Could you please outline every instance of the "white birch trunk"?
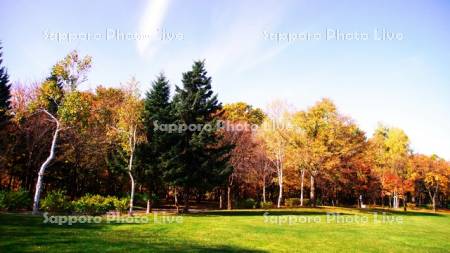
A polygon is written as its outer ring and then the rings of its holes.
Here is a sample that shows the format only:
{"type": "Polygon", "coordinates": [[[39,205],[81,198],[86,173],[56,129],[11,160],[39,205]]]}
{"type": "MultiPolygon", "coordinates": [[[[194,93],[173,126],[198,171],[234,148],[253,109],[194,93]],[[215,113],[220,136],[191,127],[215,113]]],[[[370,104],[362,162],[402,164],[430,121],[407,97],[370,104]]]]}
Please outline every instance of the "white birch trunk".
{"type": "Polygon", "coordinates": [[[132,171],[128,171],[129,176],[131,181],[131,192],[130,196],[129,211],[129,215],[132,215],[133,211],[133,201],[134,197],[135,185],[134,179],[131,172],[132,171]]]}
{"type": "Polygon", "coordinates": [[[282,159],[281,150],[279,150],[277,156],[277,169],[278,175],[279,193],[277,205],[277,209],[281,207],[282,196],[283,188],[283,174],[282,159]]]}
{"type": "Polygon", "coordinates": [[[310,190],[310,200],[312,204],[315,208],[316,204],[315,195],[315,179],[313,175],[311,175],[310,180],[310,185],[311,183],[310,190]]]}
{"type": "Polygon", "coordinates": [[[229,178],[228,184],[227,187],[227,210],[232,210],[232,189],[234,178],[232,173],[229,178]]]}
{"type": "Polygon", "coordinates": [[[175,186],[174,189],[174,203],[176,208],[176,212],[179,213],[179,208],[177,194],[177,190],[175,186]]]}
{"type": "Polygon", "coordinates": [[[398,194],[397,191],[394,191],[394,195],[393,200],[394,204],[393,202],[393,208],[399,208],[398,194]]]}
{"type": "Polygon", "coordinates": [[[263,203],[266,203],[266,178],[267,164],[268,163],[264,162],[263,178],[263,187],[262,191],[263,203]]]}
{"type": "Polygon", "coordinates": [[[437,195],[439,185],[436,185],[435,192],[432,194],[431,190],[428,190],[429,195],[431,200],[432,200],[433,212],[436,212],[436,193],[437,195]]]}
{"type": "Polygon", "coordinates": [[[263,179],[263,186],[262,193],[263,197],[262,195],[263,199],[263,203],[266,203],[266,192],[265,179],[263,179]]]}
{"type": "Polygon", "coordinates": [[[52,120],[56,123],[56,127],[55,131],[53,135],[52,141],[50,149],[50,154],[41,166],[38,173],[38,178],[36,183],[35,192],[34,198],[33,209],[32,213],[35,215],[39,213],[39,209],[40,195],[42,191],[43,183],[43,179],[45,172],[46,169],[51,161],[54,159],[55,155],[56,141],[57,143],[58,134],[61,129],[60,122],[51,114],[48,111],[44,110],[42,111],[52,118],[52,120]]]}
{"type": "Polygon", "coordinates": [[[301,174],[301,189],[300,202],[300,206],[303,206],[304,190],[304,177],[305,171],[302,167],[301,174]]]}
{"type": "Polygon", "coordinates": [[[227,210],[232,210],[232,206],[231,193],[231,187],[232,186],[228,185],[227,190],[227,210]]]}
{"type": "Polygon", "coordinates": [[[131,189],[129,209],[129,215],[132,215],[133,213],[134,194],[135,190],[135,182],[132,173],[132,167],[133,163],[134,153],[136,142],[136,131],[137,127],[134,127],[132,135],[129,137],[130,151],[130,155],[128,172],[131,182],[131,189]]]}

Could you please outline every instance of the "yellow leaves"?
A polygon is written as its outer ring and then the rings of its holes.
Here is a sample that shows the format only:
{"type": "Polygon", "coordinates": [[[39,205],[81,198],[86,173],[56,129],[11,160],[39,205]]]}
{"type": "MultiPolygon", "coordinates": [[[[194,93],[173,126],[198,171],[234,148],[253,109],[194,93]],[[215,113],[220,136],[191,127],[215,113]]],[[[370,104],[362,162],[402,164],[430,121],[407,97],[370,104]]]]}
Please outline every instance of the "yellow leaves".
{"type": "Polygon", "coordinates": [[[61,63],[57,63],[59,64],[54,65],[52,69],[51,75],[55,77],[59,77],[63,79],[67,79],[68,75],[64,67],[61,63]]]}
{"type": "Polygon", "coordinates": [[[414,171],[411,177],[415,180],[423,180],[427,188],[431,191],[435,191],[437,186],[440,190],[444,191],[448,189],[449,177],[449,167],[448,163],[444,160],[434,156],[416,155],[412,157],[412,167],[414,171]]]}
{"type": "Polygon", "coordinates": [[[123,93],[123,100],[120,105],[116,112],[117,114],[117,118],[113,127],[115,133],[111,134],[118,138],[124,150],[130,152],[133,148],[132,146],[137,143],[144,141],[145,139],[141,130],[143,129],[143,122],[142,118],[144,107],[144,103],[139,97],[138,89],[137,88],[138,83],[134,78],[129,82],[121,89],[123,93]],[[134,133],[136,129],[136,137],[134,133]],[[135,142],[134,144],[129,142],[135,142]]]}
{"type": "Polygon", "coordinates": [[[406,156],[409,151],[409,139],[408,137],[402,129],[396,128],[389,128],[388,132],[387,133],[387,138],[385,141],[386,148],[388,149],[388,154],[393,158],[400,156],[406,156]]]}
{"type": "Polygon", "coordinates": [[[250,105],[246,103],[242,102],[235,103],[227,104],[223,107],[223,119],[233,122],[246,122],[250,124],[261,125],[265,117],[265,116],[261,109],[257,108],[254,108],[250,105]]]}
{"type": "Polygon", "coordinates": [[[51,105],[53,103],[59,103],[63,97],[63,93],[61,89],[57,86],[56,81],[52,80],[45,80],[39,88],[37,92],[37,95],[36,99],[29,104],[29,108],[31,112],[33,112],[40,108],[43,108],[48,109],[51,105]]]}
{"type": "Polygon", "coordinates": [[[83,95],[83,93],[75,91],[66,95],[63,102],[62,106],[58,109],[58,114],[61,118],[62,121],[70,125],[73,125],[79,123],[86,124],[90,114],[91,102],[88,97],[83,95]]]}

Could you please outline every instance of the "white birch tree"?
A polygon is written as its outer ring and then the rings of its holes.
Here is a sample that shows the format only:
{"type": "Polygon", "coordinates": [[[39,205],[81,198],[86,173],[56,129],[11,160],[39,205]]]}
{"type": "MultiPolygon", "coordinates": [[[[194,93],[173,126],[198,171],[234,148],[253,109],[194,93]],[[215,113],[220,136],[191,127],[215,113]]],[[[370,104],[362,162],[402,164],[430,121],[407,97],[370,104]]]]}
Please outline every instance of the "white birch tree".
{"type": "Polygon", "coordinates": [[[287,106],[284,102],[280,101],[275,101],[268,106],[267,117],[261,126],[259,130],[259,134],[260,138],[264,141],[266,149],[268,156],[272,161],[275,166],[276,171],[277,175],[277,182],[279,190],[278,195],[277,203],[277,207],[280,209],[283,197],[283,192],[284,170],[286,150],[288,146],[287,142],[283,135],[283,132],[286,131],[286,118],[288,114],[287,106]]]}
{"type": "Polygon", "coordinates": [[[59,120],[45,109],[40,110],[51,118],[50,119],[56,124],[55,132],[54,130],[49,155],[42,165],[41,166],[38,172],[38,177],[35,188],[35,192],[33,204],[33,208],[32,213],[35,215],[39,213],[39,208],[40,196],[42,191],[43,185],[43,178],[46,170],[51,161],[54,159],[55,155],[55,151],[57,143],[59,133],[61,130],[61,124],[59,120]]]}
{"type": "Polygon", "coordinates": [[[122,143],[123,148],[128,154],[128,165],[126,170],[130,180],[130,186],[131,184],[130,192],[129,215],[133,214],[135,188],[136,183],[133,173],[134,160],[136,145],[144,139],[142,135],[142,122],[143,102],[139,99],[138,83],[134,77],[122,88],[126,97],[125,98],[121,107],[119,110],[118,115],[117,126],[113,127],[122,143]]]}

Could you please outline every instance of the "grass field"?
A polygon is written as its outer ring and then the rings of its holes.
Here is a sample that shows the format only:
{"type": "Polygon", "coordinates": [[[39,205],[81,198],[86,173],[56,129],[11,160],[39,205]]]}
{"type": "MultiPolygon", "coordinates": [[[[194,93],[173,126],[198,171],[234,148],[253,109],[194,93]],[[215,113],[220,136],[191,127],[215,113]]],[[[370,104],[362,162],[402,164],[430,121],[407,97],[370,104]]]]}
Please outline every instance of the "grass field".
{"type": "Polygon", "coordinates": [[[43,224],[44,217],[35,217],[25,214],[0,214],[0,252],[78,252],[82,251],[97,252],[109,251],[114,252],[450,252],[450,215],[445,213],[410,212],[406,213],[389,211],[383,223],[381,213],[386,210],[360,210],[341,208],[319,208],[315,209],[293,209],[271,210],[264,216],[265,211],[250,210],[223,212],[211,212],[178,216],[148,216],[149,224],[128,224],[108,223],[105,217],[101,223],[93,224],[77,224],[71,225],[43,224]],[[339,213],[339,217],[329,214],[327,212],[339,213]],[[374,223],[374,211],[379,213],[374,223]],[[290,218],[292,224],[287,224],[290,218]]]}

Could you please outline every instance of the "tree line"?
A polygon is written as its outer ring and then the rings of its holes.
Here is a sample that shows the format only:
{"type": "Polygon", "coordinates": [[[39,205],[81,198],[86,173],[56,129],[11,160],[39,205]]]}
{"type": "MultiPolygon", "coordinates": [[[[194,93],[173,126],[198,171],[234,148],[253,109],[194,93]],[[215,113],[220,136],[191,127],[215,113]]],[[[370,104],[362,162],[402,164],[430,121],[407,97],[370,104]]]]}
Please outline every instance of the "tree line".
{"type": "Polygon", "coordinates": [[[450,163],[435,155],[429,156],[415,153],[411,150],[408,136],[402,129],[380,125],[370,139],[352,119],[342,114],[330,99],[323,99],[305,110],[296,110],[282,101],[273,101],[265,111],[243,102],[222,105],[212,87],[212,80],[206,70],[204,61],[196,61],[182,76],[181,84],[171,94],[171,85],[164,74],[159,74],[145,94],[140,94],[138,81],[133,78],[118,88],[97,87],[94,91],[79,90],[80,84],[86,81],[92,65],[91,56],[82,57],[74,50],[50,68],[50,73],[44,81],[31,84],[11,83],[0,56],[0,150],[1,188],[9,190],[23,189],[33,195],[33,212],[38,213],[41,196],[60,188],[72,199],[80,198],[87,193],[129,197],[129,213],[133,212],[136,196],[147,195],[147,209],[164,202],[174,205],[178,211],[188,211],[192,203],[204,201],[218,203],[216,207],[231,209],[254,200],[252,207],[259,206],[308,205],[379,205],[407,209],[408,203],[418,206],[430,204],[432,208],[447,207],[449,194],[450,163]]]}

